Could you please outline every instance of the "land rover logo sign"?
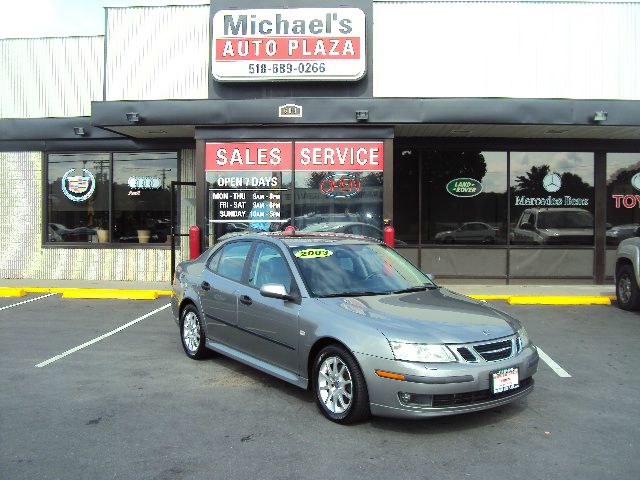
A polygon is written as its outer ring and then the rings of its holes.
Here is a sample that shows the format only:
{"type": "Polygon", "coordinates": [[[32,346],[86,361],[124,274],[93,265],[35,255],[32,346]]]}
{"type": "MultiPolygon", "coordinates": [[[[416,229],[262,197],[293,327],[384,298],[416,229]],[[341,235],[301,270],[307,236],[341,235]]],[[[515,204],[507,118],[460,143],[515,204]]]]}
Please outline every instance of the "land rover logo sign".
{"type": "Polygon", "coordinates": [[[92,173],[86,169],[82,169],[83,175],[70,175],[77,170],[75,169],[69,169],[63,176],[61,182],[61,188],[66,197],[75,202],[81,202],[87,200],[94,193],[95,187],[95,179],[92,173]]]}
{"type": "Polygon", "coordinates": [[[640,172],[638,173],[636,173],[631,179],[631,184],[635,190],[640,190],[640,172]]]}
{"type": "Polygon", "coordinates": [[[446,189],[448,193],[454,196],[459,197],[473,197],[481,193],[483,189],[481,182],[477,180],[470,178],[458,178],[453,180],[452,180],[446,185],[446,189]]]}

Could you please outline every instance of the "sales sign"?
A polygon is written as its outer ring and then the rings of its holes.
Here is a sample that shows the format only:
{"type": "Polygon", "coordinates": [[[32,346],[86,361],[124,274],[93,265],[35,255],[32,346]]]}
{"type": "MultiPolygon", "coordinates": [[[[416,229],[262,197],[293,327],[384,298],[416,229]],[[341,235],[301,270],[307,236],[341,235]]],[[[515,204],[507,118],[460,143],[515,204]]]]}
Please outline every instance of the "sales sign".
{"type": "Polygon", "coordinates": [[[361,79],[366,72],[365,35],[366,17],[362,10],[355,8],[337,8],[266,9],[242,10],[221,10],[215,13],[212,22],[212,74],[217,81],[309,81],[328,80],[353,81],[361,79]]]}

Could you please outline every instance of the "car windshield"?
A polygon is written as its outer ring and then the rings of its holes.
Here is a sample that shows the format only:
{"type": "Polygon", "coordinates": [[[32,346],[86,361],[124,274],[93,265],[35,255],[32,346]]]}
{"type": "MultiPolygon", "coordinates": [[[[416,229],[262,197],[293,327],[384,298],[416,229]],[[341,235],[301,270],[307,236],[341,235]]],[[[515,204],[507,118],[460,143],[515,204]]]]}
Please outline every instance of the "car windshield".
{"type": "Polygon", "coordinates": [[[540,212],[538,219],[538,228],[547,229],[558,229],[581,228],[593,228],[593,217],[588,211],[546,211],[544,212],[540,212]]]}
{"type": "Polygon", "coordinates": [[[291,249],[300,272],[311,294],[320,297],[374,295],[423,290],[427,288],[437,288],[426,275],[419,271],[398,253],[384,245],[376,244],[327,244],[325,245],[302,246],[291,249]]]}

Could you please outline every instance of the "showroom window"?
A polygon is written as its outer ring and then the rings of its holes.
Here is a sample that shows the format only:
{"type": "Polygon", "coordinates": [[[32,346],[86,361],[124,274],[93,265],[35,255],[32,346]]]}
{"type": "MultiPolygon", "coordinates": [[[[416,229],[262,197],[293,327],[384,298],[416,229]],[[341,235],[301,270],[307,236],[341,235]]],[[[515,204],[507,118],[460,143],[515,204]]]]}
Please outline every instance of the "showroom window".
{"type": "Polygon", "coordinates": [[[640,224],[640,153],[608,153],[606,175],[607,180],[606,241],[607,245],[614,246],[623,240],[634,236],[640,224]]]}
{"type": "Polygon", "coordinates": [[[362,234],[382,239],[382,222],[383,172],[363,172],[295,171],[295,228],[300,231],[333,233],[362,234]]]}
{"type": "Polygon", "coordinates": [[[422,244],[469,245],[505,245],[507,237],[507,152],[469,151],[426,151],[422,153],[421,179],[422,183],[422,244]]]}
{"type": "Polygon", "coordinates": [[[510,240],[513,245],[561,246],[594,245],[594,166],[593,153],[569,152],[511,152],[510,168],[511,208],[511,223],[510,240]]]}
{"type": "Polygon", "coordinates": [[[171,207],[171,182],[178,180],[178,158],[176,152],[145,152],[141,153],[98,153],[50,154],[47,158],[47,188],[45,206],[45,242],[52,244],[70,243],[77,244],[164,244],[169,242],[171,207]]]}

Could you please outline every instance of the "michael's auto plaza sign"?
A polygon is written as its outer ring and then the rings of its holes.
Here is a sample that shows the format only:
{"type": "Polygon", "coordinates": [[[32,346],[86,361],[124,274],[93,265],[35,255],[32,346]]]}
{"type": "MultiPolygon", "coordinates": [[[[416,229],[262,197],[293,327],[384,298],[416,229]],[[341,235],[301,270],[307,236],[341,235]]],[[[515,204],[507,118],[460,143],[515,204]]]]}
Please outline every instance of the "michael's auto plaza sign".
{"type": "Polygon", "coordinates": [[[328,80],[357,80],[363,77],[366,71],[365,38],[366,17],[363,11],[356,8],[302,8],[288,9],[220,10],[214,14],[212,22],[212,74],[217,81],[328,80]]]}

